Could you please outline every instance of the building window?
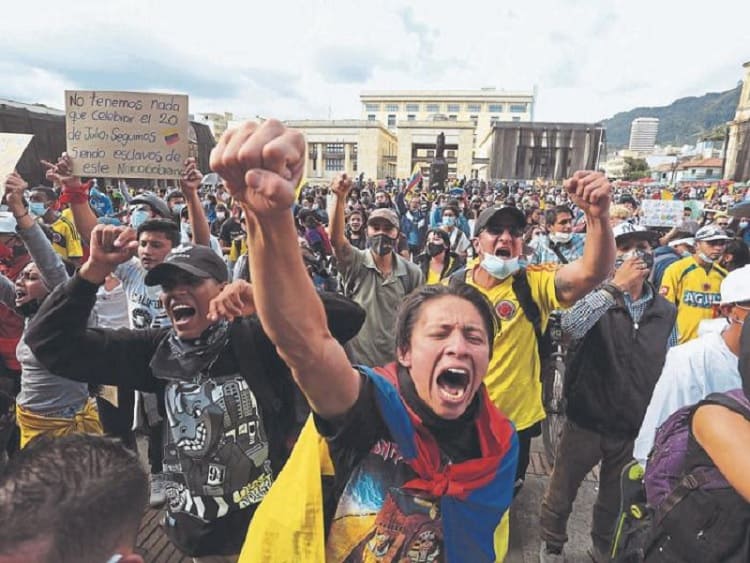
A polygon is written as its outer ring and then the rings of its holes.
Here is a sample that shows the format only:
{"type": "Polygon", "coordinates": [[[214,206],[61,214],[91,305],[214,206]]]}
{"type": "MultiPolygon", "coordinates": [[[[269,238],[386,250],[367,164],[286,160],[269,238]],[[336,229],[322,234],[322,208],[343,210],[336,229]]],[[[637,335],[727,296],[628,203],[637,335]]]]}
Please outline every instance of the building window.
{"type": "Polygon", "coordinates": [[[440,110],[440,105],[438,104],[427,104],[426,107],[426,112],[429,113],[438,113],[440,110]]]}
{"type": "Polygon", "coordinates": [[[356,159],[351,161],[352,170],[353,172],[357,172],[357,161],[356,159]]]}
{"type": "Polygon", "coordinates": [[[325,159],[325,166],[327,171],[344,171],[344,159],[325,159]]]}
{"type": "Polygon", "coordinates": [[[326,145],[326,152],[331,153],[339,153],[343,154],[344,150],[344,144],[342,143],[329,143],[327,144],[326,145]]]}
{"type": "Polygon", "coordinates": [[[460,105],[458,104],[447,104],[447,111],[450,112],[460,112],[460,105]]]}
{"type": "Polygon", "coordinates": [[[407,117],[407,121],[415,121],[416,117],[415,114],[408,114],[407,117]]]}
{"type": "Polygon", "coordinates": [[[420,108],[419,104],[410,103],[406,103],[406,111],[409,112],[419,112],[420,108]]]}
{"type": "Polygon", "coordinates": [[[481,104],[475,104],[467,104],[467,111],[470,112],[480,112],[482,111],[481,104]]]}
{"type": "Polygon", "coordinates": [[[512,121],[516,122],[520,122],[521,120],[522,119],[518,116],[513,116],[512,119],[512,121]]]}
{"type": "Polygon", "coordinates": [[[392,128],[396,126],[396,115],[394,114],[389,114],[387,118],[387,127],[392,128]]]}
{"type": "Polygon", "coordinates": [[[478,116],[476,115],[471,115],[470,118],[474,125],[476,127],[478,123],[478,116]]]}
{"type": "Polygon", "coordinates": [[[707,168],[706,171],[706,176],[710,176],[709,177],[713,175],[713,169],[709,168],[707,168]]]}
{"type": "Polygon", "coordinates": [[[448,119],[451,121],[457,121],[457,116],[456,114],[452,114],[448,116],[448,119]]]}
{"type": "Polygon", "coordinates": [[[489,104],[488,107],[488,111],[491,113],[500,113],[504,111],[503,108],[503,104],[489,104]]]}
{"type": "Polygon", "coordinates": [[[380,104],[375,104],[369,103],[364,105],[367,112],[375,112],[380,111],[380,104]]]}
{"type": "Polygon", "coordinates": [[[435,151],[433,150],[427,150],[427,152],[426,156],[429,157],[434,157],[435,155],[435,151]]]}
{"type": "Polygon", "coordinates": [[[391,112],[398,112],[399,110],[399,105],[397,104],[387,104],[386,107],[386,111],[391,112]]]}
{"type": "Polygon", "coordinates": [[[367,119],[369,121],[376,121],[376,115],[374,114],[368,114],[367,119]]]}
{"type": "Polygon", "coordinates": [[[527,111],[527,104],[523,103],[524,104],[510,104],[510,112],[515,113],[526,113],[527,111]]]}
{"type": "Polygon", "coordinates": [[[454,150],[447,150],[446,153],[448,158],[455,158],[456,154],[456,151],[454,150]]]}

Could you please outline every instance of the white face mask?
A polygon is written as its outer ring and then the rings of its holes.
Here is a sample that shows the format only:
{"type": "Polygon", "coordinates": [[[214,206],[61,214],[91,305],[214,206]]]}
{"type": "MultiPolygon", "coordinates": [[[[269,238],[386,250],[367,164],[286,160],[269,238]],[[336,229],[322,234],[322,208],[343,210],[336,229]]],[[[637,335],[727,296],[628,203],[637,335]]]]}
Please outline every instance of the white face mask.
{"type": "Polygon", "coordinates": [[[505,259],[495,256],[494,254],[484,253],[481,263],[481,267],[486,270],[489,274],[497,279],[503,280],[512,275],[520,269],[521,265],[518,257],[505,259]]]}
{"type": "Polygon", "coordinates": [[[750,223],[746,220],[739,222],[739,229],[744,229],[748,227],[748,223],[749,225],[750,223]]]}
{"type": "Polygon", "coordinates": [[[548,235],[550,239],[553,243],[560,244],[564,244],[569,242],[572,238],[572,232],[564,233],[557,233],[553,232],[548,235]]]}

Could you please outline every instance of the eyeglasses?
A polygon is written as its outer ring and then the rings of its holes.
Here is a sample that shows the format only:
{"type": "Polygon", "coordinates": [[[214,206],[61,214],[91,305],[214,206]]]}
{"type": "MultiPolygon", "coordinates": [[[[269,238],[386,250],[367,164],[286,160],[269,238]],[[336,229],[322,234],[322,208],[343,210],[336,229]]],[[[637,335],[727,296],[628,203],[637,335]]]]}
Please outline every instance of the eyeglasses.
{"type": "Polygon", "coordinates": [[[515,238],[519,237],[523,235],[523,228],[515,225],[489,225],[484,229],[487,233],[493,236],[498,236],[502,234],[507,230],[511,236],[515,238]]]}

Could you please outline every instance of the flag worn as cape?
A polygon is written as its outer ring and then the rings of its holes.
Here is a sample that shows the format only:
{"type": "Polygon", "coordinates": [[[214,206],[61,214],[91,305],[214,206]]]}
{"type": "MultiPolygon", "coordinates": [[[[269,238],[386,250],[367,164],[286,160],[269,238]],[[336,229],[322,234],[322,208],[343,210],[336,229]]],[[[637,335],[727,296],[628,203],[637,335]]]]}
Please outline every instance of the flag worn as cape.
{"type": "MultiPolygon", "coordinates": [[[[492,404],[483,385],[479,390],[481,403],[476,423],[483,457],[441,467],[438,444],[400,397],[397,384],[395,363],[376,371],[365,367],[359,367],[375,384],[377,403],[382,416],[404,459],[418,475],[402,486],[406,489],[421,490],[440,497],[446,560],[450,562],[503,561],[508,547],[508,508],[511,502],[518,455],[518,439],[511,423],[492,404]]],[[[325,440],[319,436],[310,416],[287,463],[253,517],[240,557],[240,563],[291,562],[322,563],[326,562],[321,476],[334,474],[325,440]]]]}

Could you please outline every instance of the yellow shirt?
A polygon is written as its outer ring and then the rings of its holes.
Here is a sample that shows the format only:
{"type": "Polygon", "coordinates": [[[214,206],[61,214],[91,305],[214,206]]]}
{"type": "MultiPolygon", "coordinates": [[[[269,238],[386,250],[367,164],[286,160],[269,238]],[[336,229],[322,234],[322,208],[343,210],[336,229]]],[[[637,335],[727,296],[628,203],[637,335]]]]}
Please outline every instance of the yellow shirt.
{"type": "Polygon", "coordinates": [[[722,280],[727,276],[727,271],[714,263],[708,273],[692,255],[681,259],[668,266],[664,272],[660,294],[677,306],[677,317],[676,321],[680,345],[697,337],[699,324],[702,320],[714,318],[713,306],[720,302],[720,287],[722,280]]]}
{"type": "MultiPolygon", "coordinates": [[[[493,287],[486,289],[476,285],[468,271],[467,282],[481,291],[492,303],[500,321],[500,327],[493,344],[493,355],[484,381],[493,402],[515,425],[517,430],[527,429],[545,418],[540,378],[541,366],[534,327],[524,313],[512,288],[512,275],[493,287]]],[[[563,308],[557,300],[554,279],[558,265],[547,264],[528,266],[526,271],[533,299],[539,307],[543,333],[546,329],[550,311],[563,308]]]]}
{"type": "Polygon", "coordinates": [[[84,255],[80,236],[71,219],[66,218],[62,213],[56,221],[48,225],[53,232],[52,234],[53,238],[52,244],[55,251],[64,258],[80,258],[84,255]]]}
{"type": "Polygon", "coordinates": [[[434,271],[430,268],[428,268],[427,278],[426,281],[426,285],[432,285],[440,283],[440,272],[436,272],[434,271]]]}

